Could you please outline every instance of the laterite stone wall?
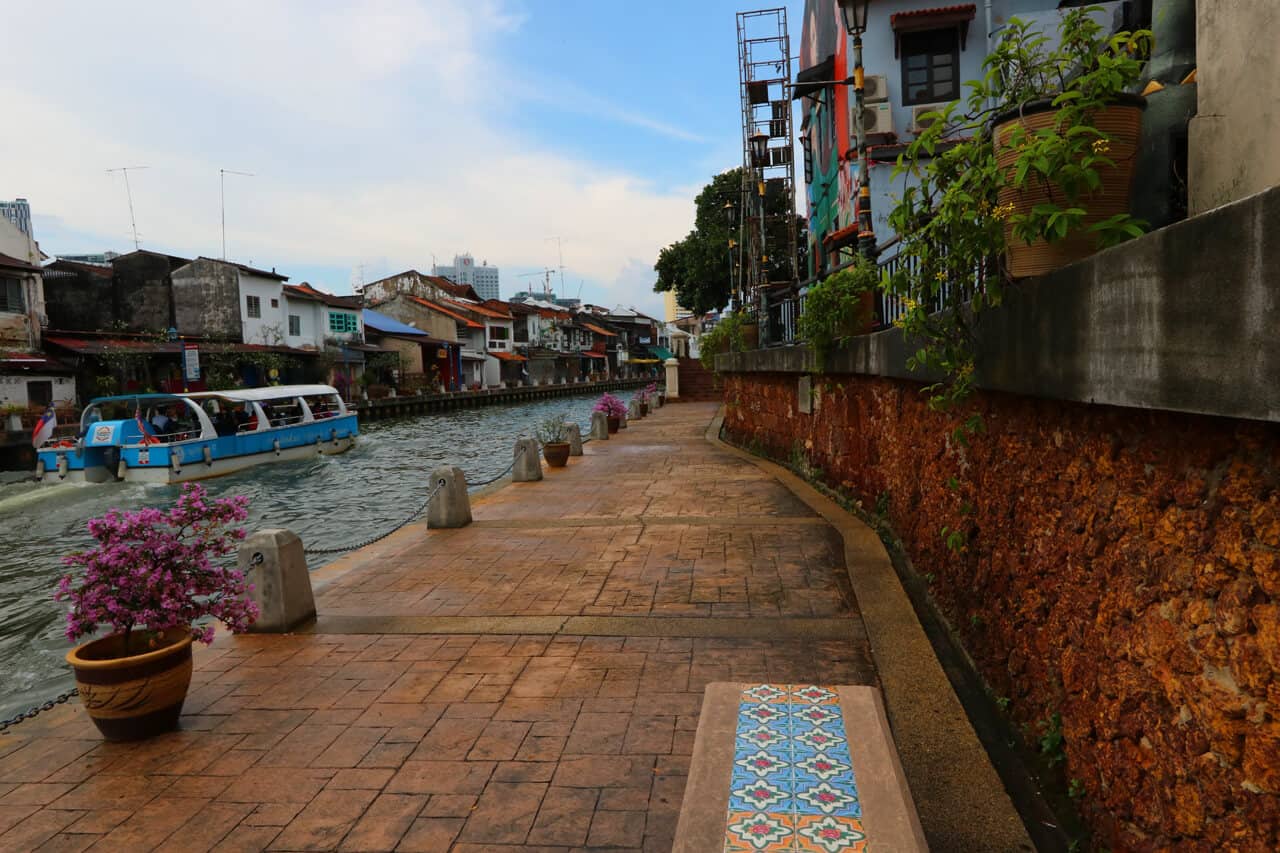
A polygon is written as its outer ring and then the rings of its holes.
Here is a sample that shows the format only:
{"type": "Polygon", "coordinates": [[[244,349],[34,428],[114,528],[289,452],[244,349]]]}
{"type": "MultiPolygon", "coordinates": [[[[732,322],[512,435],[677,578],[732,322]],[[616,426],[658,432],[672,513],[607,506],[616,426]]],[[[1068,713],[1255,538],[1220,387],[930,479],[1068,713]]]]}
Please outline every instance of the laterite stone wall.
{"type": "Polygon", "coordinates": [[[1280,427],[1254,422],[1061,402],[993,393],[976,395],[970,409],[982,413],[988,431],[964,448],[949,437],[958,417],[932,412],[916,383],[862,375],[814,377],[814,414],[800,414],[795,374],[733,373],[725,380],[727,438],[787,462],[802,457],[825,483],[861,500],[869,511],[881,502],[919,573],[933,576],[931,590],[997,696],[1010,698],[1008,713],[1036,739],[1039,721],[1061,714],[1068,776],[1083,784],[1082,808],[1099,845],[1119,850],[1280,850],[1280,427]],[[942,527],[962,529],[967,544],[959,555],[945,547],[942,527]]]}

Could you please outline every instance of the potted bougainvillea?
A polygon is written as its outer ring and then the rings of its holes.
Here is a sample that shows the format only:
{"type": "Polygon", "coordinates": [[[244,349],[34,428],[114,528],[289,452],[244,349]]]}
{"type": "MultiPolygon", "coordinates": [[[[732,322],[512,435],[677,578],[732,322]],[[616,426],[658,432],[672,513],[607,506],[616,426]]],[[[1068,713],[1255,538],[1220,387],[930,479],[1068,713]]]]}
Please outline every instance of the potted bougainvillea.
{"type": "Polygon", "coordinates": [[[603,412],[606,416],[608,426],[608,430],[611,434],[619,432],[622,417],[626,415],[626,405],[617,397],[608,393],[604,393],[592,409],[603,412]]]}
{"type": "Polygon", "coordinates": [[[214,628],[209,619],[219,619],[234,632],[245,631],[258,615],[243,574],[218,562],[233,551],[246,532],[235,524],[245,520],[248,498],[238,496],[209,501],[203,487],[189,483],[171,509],[113,510],[87,523],[97,546],[67,556],[63,562],[78,570],[62,578],[54,598],[70,603],[66,633],[72,642],[97,631],[103,624],[113,629],[110,634],[76,647],[65,656],[73,669],[81,702],[106,739],[131,741],[175,728],[192,677],[192,640],[212,643],[214,628]]]}

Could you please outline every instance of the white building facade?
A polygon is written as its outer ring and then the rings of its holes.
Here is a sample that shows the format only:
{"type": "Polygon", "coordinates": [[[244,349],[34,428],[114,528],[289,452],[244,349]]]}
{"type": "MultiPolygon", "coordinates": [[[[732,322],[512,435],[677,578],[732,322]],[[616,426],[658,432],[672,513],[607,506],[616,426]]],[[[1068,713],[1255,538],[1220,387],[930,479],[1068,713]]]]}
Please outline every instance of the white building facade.
{"type": "Polygon", "coordinates": [[[455,256],[453,266],[436,266],[433,273],[455,283],[472,286],[482,299],[500,299],[499,268],[495,266],[489,266],[485,260],[478,266],[470,253],[455,256]]]}

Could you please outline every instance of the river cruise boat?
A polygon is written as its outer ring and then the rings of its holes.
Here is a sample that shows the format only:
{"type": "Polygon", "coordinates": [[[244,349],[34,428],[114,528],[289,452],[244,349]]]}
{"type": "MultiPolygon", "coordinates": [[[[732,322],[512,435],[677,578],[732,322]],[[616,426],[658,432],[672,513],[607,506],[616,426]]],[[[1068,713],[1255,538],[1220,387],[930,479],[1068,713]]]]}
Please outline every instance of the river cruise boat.
{"type": "Polygon", "coordinates": [[[166,484],[216,477],[264,463],[343,453],[352,447],[358,433],[356,413],[349,411],[335,388],[325,385],[295,385],[215,392],[123,395],[93,399],[81,416],[80,438],[50,438],[37,447],[37,479],[47,483],[94,483],[120,481],[166,484]]]}

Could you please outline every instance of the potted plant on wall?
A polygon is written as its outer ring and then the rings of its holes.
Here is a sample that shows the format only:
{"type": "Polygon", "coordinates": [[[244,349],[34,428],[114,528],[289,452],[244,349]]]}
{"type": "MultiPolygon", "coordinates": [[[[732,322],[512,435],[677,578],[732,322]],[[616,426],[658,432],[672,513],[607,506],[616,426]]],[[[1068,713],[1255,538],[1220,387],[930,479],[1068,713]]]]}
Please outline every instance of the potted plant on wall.
{"type": "Polygon", "coordinates": [[[1063,262],[1067,256],[1044,250],[1071,239],[1088,251],[1117,244],[1143,233],[1143,226],[1126,211],[1113,213],[1119,203],[1104,187],[1107,172],[1124,169],[1112,155],[1126,151],[1131,125],[1115,126],[1107,116],[1112,103],[1134,111],[1126,92],[1138,85],[1150,31],[1122,32],[1106,37],[1087,9],[1072,8],[1061,17],[1056,48],[1045,49],[1050,40],[1013,17],[998,44],[985,61],[985,77],[966,84],[970,95],[922,118],[928,124],[899,158],[893,180],[908,172],[915,177],[889,215],[890,225],[900,237],[898,253],[883,283],[896,310],[888,318],[919,346],[907,360],[908,369],[943,377],[928,388],[935,406],[946,407],[966,398],[974,385],[976,320],[985,308],[1000,304],[1004,287],[1010,280],[1063,262]],[[1046,126],[1030,127],[1027,118],[1052,113],[1046,126]]]}
{"type": "Polygon", "coordinates": [[[27,408],[17,404],[6,404],[0,407],[0,416],[2,416],[7,430],[13,432],[21,431],[23,428],[22,416],[26,413],[27,408]]]}
{"type": "Polygon", "coordinates": [[[810,288],[805,297],[805,309],[799,318],[797,332],[810,348],[817,367],[822,368],[830,351],[853,337],[870,331],[874,318],[874,290],[880,283],[880,275],[875,264],[860,256],[854,264],[832,274],[810,288]]]}
{"type": "Polygon", "coordinates": [[[542,447],[543,455],[550,467],[565,467],[570,454],[570,447],[566,430],[567,413],[563,413],[556,416],[545,419],[538,426],[536,431],[537,437],[542,447]]]}
{"type": "Polygon", "coordinates": [[[97,546],[65,557],[64,562],[80,571],[61,578],[54,598],[71,603],[65,635],[73,641],[95,632],[101,624],[110,626],[112,633],[74,648],[65,657],[72,667],[83,706],[107,740],[134,740],[175,728],[191,680],[193,639],[210,644],[215,630],[208,620],[219,619],[234,632],[246,630],[259,615],[242,574],[215,561],[231,553],[244,535],[243,528],[231,526],[246,519],[247,498],[238,496],[209,501],[202,486],[188,483],[172,509],[111,510],[87,523],[97,546]]]}
{"type": "Polygon", "coordinates": [[[610,393],[604,393],[594,406],[592,410],[603,412],[606,416],[609,433],[613,434],[619,431],[622,417],[626,415],[626,406],[620,399],[610,393]]]}

